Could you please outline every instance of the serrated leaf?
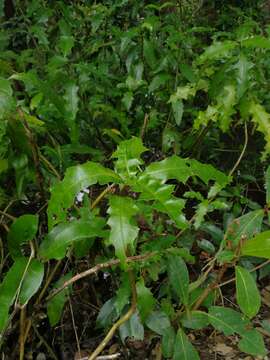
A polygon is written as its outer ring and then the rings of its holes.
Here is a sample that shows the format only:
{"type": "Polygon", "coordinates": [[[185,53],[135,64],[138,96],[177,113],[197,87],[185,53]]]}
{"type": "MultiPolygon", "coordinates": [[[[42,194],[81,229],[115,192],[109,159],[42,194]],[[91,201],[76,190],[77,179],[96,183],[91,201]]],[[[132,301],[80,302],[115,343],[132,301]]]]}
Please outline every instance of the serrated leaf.
{"type": "Polygon", "coordinates": [[[145,323],[149,329],[160,335],[163,335],[171,326],[169,318],[164,312],[160,311],[154,311],[146,318],[145,323]]]}
{"type": "Polygon", "coordinates": [[[180,299],[182,303],[186,306],[188,305],[189,301],[189,276],[188,272],[187,267],[184,261],[181,257],[173,255],[169,255],[168,257],[167,264],[169,279],[170,284],[174,291],[180,299]]]}
{"type": "Polygon", "coordinates": [[[173,359],[174,360],[200,360],[199,355],[197,351],[191,343],[186,335],[182,329],[180,328],[177,333],[175,340],[173,359]]]}
{"type": "Polygon", "coordinates": [[[118,145],[117,150],[113,153],[112,158],[116,158],[115,167],[116,171],[121,177],[126,178],[134,177],[137,172],[139,167],[143,162],[140,157],[143,152],[147,151],[147,148],[144,147],[141,139],[136,137],[131,138],[131,139],[123,141],[118,145]]]}
{"type": "Polygon", "coordinates": [[[122,272],[121,277],[121,284],[119,288],[116,293],[115,302],[115,308],[120,315],[121,313],[124,308],[129,302],[129,300],[131,292],[130,282],[129,280],[128,273],[124,272],[122,272]]]}
{"type": "Polygon", "coordinates": [[[266,195],[266,204],[269,205],[270,205],[270,166],[268,166],[268,167],[265,174],[265,179],[266,195]]]}
{"type": "Polygon", "coordinates": [[[51,191],[51,198],[50,198],[47,212],[48,214],[48,221],[49,229],[50,231],[55,224],[66,221],[67,211],[73,204],[75,196],[83,189],[97,183],[102,185],[108,183],[120,183],[121,181],[120,177],[114,172],[112,170],[108,169],[97,163],[91,162],[87,162],[84,164],[71,167],[67,169],[64,179],[53,187],[51,191]]]}
{"type": "Polygon", "coordinates": [[[144,338],[144,328],[139,317],[137,312],[136,312],[123,324],[120,326],[119,330],[121,339],[124,344],[125,340],[125,339],[129,337],[135,340],[140,340],[141,342],[144,338]]]}
{"type": "Polygon", "coordinates": [[[238,61],[235,65],[234,67],[236,71],[237,89],[238,98],[242,97],[246,91],[249,85],[250,76],[249,75],[249,70],[253,67],[253,63],[249,62],[246,57],[242,54],[241,54],[238,61]]]}
{"type": "Polygon", "coordinates": [[[38,216],[34,215],[26,214],[17,218],[11,225],[10,230],[8,234],[8,246],[10,254],[14,258],[22,256],[20,246],[34,239],[38,229],[38,216]]]}
{"type": "Polygon", "coordinates": [[[270,115],[265,109],[262,105],[254,103],[249,107],[249,111],[252,117],[252,121],[257,125],[258,132],[259,130],[264,136],[266,143],[265,149],[268,154],[270,150],[270,125],[269,127],[270,121],[270,115]]]}
{"type": "Polygon", "coordinates": [[[243,40],[240,44],[244,47],[253,48],[270,49],[270,41],[269,39],[262,36],[254,36],[243,40]]]}
{"type": "Polygon", "coordinates": [[[222,42],[216,42],[211,45],[205,49],[204,53],[200,55],[199,59],[199,63],[203,63],[208,60],[214,60],[225,57],[226,56],[236,47],[237,43],[232,41],[226,41],[222,42]]]}
{"type": "Polygon", "coordinates": [[[144,174],[148,176],[165,182],[170,179],[175,179],[181,182],[185,183],[192,174],[191,170],[187,164],[187,160],[181,158],[177,156],[173,156],[165,159],[159,162],[153,163],[146,168],[144,174]]]}
{"type": "Polygon", "coordinates": [[[258,312],[260,308],[261,304],[261,299],[260,294],[257,287],[256,282],[253,277],[248,270],[239,266],[235,266],[236,274],[236,294],[237,302],[242,312],[249,318],[253,318],[258,312]]]}
{"type": "Polygon", "coordinates": [[[192,311],[189,313],[185,313],[183,317],[181,318],[181,322],[184,327],[197,330],[197,329],[201,329],[208,326],[209,322],[208,314],[204,312],[195,310],[197,311],[192,311]]]}
{"type": "Polygon", "coordinates": [[[155,298],[154,297],[149,288],[145,287],[144,281],[142,277],[137,283],[136,285],[137,293],[138,300],[137,301],[138,309],[142,320],[144,321],[144,320],[152,311],[156,302],[155,298]]]}
{"type": "Polygon", "coordinates": [[[256,236],[249,240],[245,241],[241,248],[241,255],[244,256],[251,256],[265,258],[270,259],[270,230],[269,230],[256,235],[256,236]]]}
{"type": "Polygon", "coordinates": [[[230,179],[227,175],[213,167],[212,165],[208,164],[204,164],[194,159],[188,160],[188,161],[192,174],[193,175],[198,176],[206,185],[211,180],[215,181],[220,185],[223,187],[227,185],[229,183],[230,179]]]}
{"type": "Polygon", "coordinates": [[[147,201],[155,200],[153,204],[152,203],[152,208],[157,210],[168,215],[175,223],[178,228],[182,229],[187,228],[188,224],[182,211],[185,205],[185,201],[172,195],[175,186],[171,185],[162,184],[162,181],[154,179],[148,176],[144,173],[139,177],[137,182],[133,184],[132,189],[137,192],[141,193],[140,200],[147,201]]]}
{"type": "MultiPolygon", "coordinates": [[[[49,300],[47,304],[47,312],[49,320],[51,326],[54,326],[60,321],[62,313],[65,303],[67,300],[69,291],[69,287],[66,287],[66,288],[49,300]]],[[[54,288],[56,289],[64,284],[64,282],[68,280],[72,277],[72,273],[71,272],[63,276],[55,283],[54,288]]]]}
{"type": "Polygon", "coordinates": [[[38,289],[43,277],[43,265],[38,262],[38,260],[32,260],[29,264],[29,259],[21,257],[22,258],[17,258],[13,264],[9,269],[2,282],[0,286],[0,333],[4,330],[7,324],[8,320],[9,309],[15,300],[15,298],[18,293],[18,291],[23,290],[19,298],[22,302],[21,304],[27,303],[29,300],[35,293],[38,289]],[[25,274],[26,268],[27,270],[25,274]],[[21,285],[22,279],[23,281],[21,285]]]}
{"type": "Polygon", "coordinates": [[[66,254],[68,247],[74,243],[82,240],[87,239],[92,243],[95,237],[101,237],[105,235],[103,228],[105,224],[104,219],[100,218],[95,218],[90,221],[81,220],[73,221],[69,223],[63,223],[56,226],[51,230],[42,242],[39,249],[39,255],[44,259],[62,259],[66,254]]]}
{"type": "Polygon", "coordinates": [[[108,222],[107,222],[111,229],[109,238],[108,243],[114,246],[117,257],[121,260],[122,264],[124,262],[126,257],[126,253],[128,249],[132,252],[134,249],[134,243],[136,238],[138,234],[139,228],[135,223],[133,219],[134,215],[137,213],[138,209],[134,202],[131,198],[118,196],[112,196],[109,201],[110,205],[108,212],[110,216],[108,222]]]}
{"type": "Polygon", "coordinates": [[[264,210],[260,209],[248,213],[238,218],[233,220],[229,225],[226,232],[225,237],[227,241],[231,241],[234,246],[237,246],[240,240],[243,241],[249,239],[253,236],[261,231],[262,222],[264,215],[264,210]]]}

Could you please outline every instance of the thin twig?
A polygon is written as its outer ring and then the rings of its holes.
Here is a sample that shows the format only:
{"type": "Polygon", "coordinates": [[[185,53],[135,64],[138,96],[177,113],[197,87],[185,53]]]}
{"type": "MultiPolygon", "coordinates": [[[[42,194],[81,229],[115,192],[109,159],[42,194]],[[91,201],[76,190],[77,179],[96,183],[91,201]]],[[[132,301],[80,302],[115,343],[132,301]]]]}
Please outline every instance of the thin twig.
{"type": "MultiPolygon", "coordinates": [[[[81,279],[85,277],[96,273],[105,268],[109,268],[113,266],[121,264],[119,259],[113,259],[107,262],[98,264],[95,266],[83,272],[77,274],[70,279],[66,281],[63,285],[52,292],[46,299],[47,301],[49,300],[67,287],[81,279]]],[[[147,253],[142,255],[138,255],[129,257],[126,259],[126,263],[130,263],[140,261],[147,260],[147,259],[152,257],[158,253],[156,252],[150,252],[152,253],[147,253]]]]}
{"type": "Polygon", "coordinates": [[[77,348],[80,358],[81,356],[81,351],[78,335],[77,331],[76,326],[73,310],[72,304],[70,298],[70,296],[68,296],[70,310],[72,322],[72,324],[74,331],[76,340],[77,348]]]}
{"type": "Polygon", "coordinates": [[[91,206],[91,209],[94,209],[104,197],[107,193],[111,192],[114,187],[114,184],[110,184],[112,185],[107,186],[98,196],[94,201],[91,206]]]}
{"type": "Polygon", "coordinates": [[[0,210],[0,214],[4,217],[6,217],[13,221],[17,218],[13,216],[4,211],[0,210]]]}
{"type": "Polygon", "coordinates": [[[248,133],[247,124],[245,121],[245,140],[243,148],[241,153],[235,164],[229,174],[229,176],[233,176],[232,175],[235,171],[239,165],[243,157],[247,147],[248,139],[248,133]]]}
{"type": "Polygon", "coordinates": [[[59,360],[58,359],[54,352],[42,335],[40,334],[35,324],[33,322],[32,326],[34,330],[34,331],[40,340],[46,348],[51,357],[55,360],[59,360]]]}
{"type": "Polygon", "coordinates": [[[136,310],[137,302],[137,293],[136,289],[135,278],[132,270],[129,270],[128,272],[132,293],[132,300],[130,309],[112,326],[110,330],[106,336],[93,353],[89,356],[88,360],[95,360],[100,353],[101,353],[108,343],[113,337],[118,328],[127,321],[129,320],[136,310]]]}
{"type": "Polygon", "coordinates": [[[141,131],[141,132],[140,136],[142,140],[143,140],[146,130],[149,118],[149,114],[145,114],[143,124],[141,131]]]}

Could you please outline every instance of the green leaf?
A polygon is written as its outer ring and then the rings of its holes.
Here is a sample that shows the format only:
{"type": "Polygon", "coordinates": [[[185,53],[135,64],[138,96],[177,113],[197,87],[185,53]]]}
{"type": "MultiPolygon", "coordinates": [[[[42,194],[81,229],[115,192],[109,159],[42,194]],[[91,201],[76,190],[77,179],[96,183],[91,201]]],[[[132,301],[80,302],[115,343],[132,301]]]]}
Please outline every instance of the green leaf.
{"type": "Polygon", "coordinates": [[[210,61],[226,57],[232,50],[236,47],[237,43],[232,41],[226,41],[222,42],[216,42],[211,45],[205,49],[204,53],[200,55],[199,60],[198,58],[199,63],[203,63],[208,60],[210,60],[210,61]]]}
{"type": "Polygon", "coordinates": [[[191,170],[187,164],[187,160],[181,158],[177,156],[173,156],[165,159],[159,162],[153,163],[146,168],[144,174],[148,176],[165,182],[170,179],[175,179],[181,182],[185,183],[192,174],[191,170]]]}
{"type": "Polygon", "coordinates": [[[110,197],[110,206],[108,212],[110,216],[108,222],[107,222],[111,229],[109,238],[108,243],[113,245],[117,256],[121,261],[123,263],[126,257],[126,253],[128,249],[133,252],[135,246],[135,240],[138,234],[139,230],[138,226],[136,226],[133,220],[134,215],[137,213],[138,209],[134,202],[131,198],[125,197],[115,196],[110,197]]]}
{"type": "Polygon", "coordinates": [[[249,84],[250,77],[249,74],[249,70],[253,67],[253,63],[249,62],[246,57],[242,54],[241,54],[238,61],[235,65],[234,67],[236,71],[237,89],[238,98],[241,98],[244,94],[248,88],[249,84]]]}
{"type": "Polygon", "coordinates": [[[173,360],[200,360],[197,350],[193,346],[184,332],[181,328],[179,328],[175,339],[174,352],[173,356],[173,360]]]}
{"type": "Polygon", "coordinates": [[[97,183],[102,185],[108,183],[118,183],[122,181],[116,173],[109,169],[105,168],[100,164],[92,162],[87,162],[84,164],[71,167],[67,169],[64,179],[53,187],[51,191],[51,198],[48,207],[48,220],[49,230],[58,223],[66,221],[67,211],[73,204],[75,196],[83,189],[97,183]]]}
{"type": "Polygon", "coordinates": [[[134,97],[132,92],[129,91],[125,93],[123,97],[122,101],[127,111],[129,111],[132,105],[132,104],[134,97]]]}
{"type": "Polygon", "coordinates": [[[270,119],[270,115],[265,109],[262,105],[254,103],[253,102],[249,108],[249,111],[252,117],[252,121],[257,125],[257,129],[263,134],[266,142],[266,146],[265,147],[266,153],[269,153],[270,149],[270,125],[269,127],[270,119]]]}
{"type": "Polygon", "coordinates": [[[200,163],[199,161],[193,159],[186,162],[189,164],[192,174],[198,177],[206,184],[211,180],[215,181],[220,185],[223,187],[227,185],[229,183],[230,179],[227,175],[220,171],[211,166],[213,165],[200,163]]]}
{"type": "Polygon", "coordinates": [[[71,52],[72,49],[74,45],[74,37],[69,35],[64,35],[60,36],[58,44],[59,48],[61,51],[64,57],[68,56],[71,52]]]}
{"type": "Polygon", "coordinates": [[[210,322],[217,330],[223,332],[227,336],[231,335],[235,333],[239,334],[242,338],[239,344],[241,350],[254,355],[260,355],[265,356],[266,352],[261,334],[255,334],[258,332],[254,329],[250,330],[251,324],[246,319],[242,318],[241,314],[231,309],[220,306],[212,306],[210,309],[208,314],[210,322]]]}
{"type": "Polygon", "coordinates": [[[118,313],[121,314],[121,313],[124,308],[129,302],[129,300],[131,293],[130,283],[128,273],[124,272],[122,272],[121,277],[121,284],[119,288],[116,293],[115,302],[115,307],[118,313]]]}
{"type": "Polygon", "coordinates": [[[63,223],[56,226],[51,230],[42,242],[39,249],[39,255],[44,259],[61,259],[65,257],[68,247],[74,243],[88,238],[92,244],[95,237],[102,237],[106,234],[103,229],[105,223],[104,219],[100,218],[95,218],[91,221],[79,220],[68,223],[63,223]]]}
{"type": "Polygon", "coordinates": [[[78,127],[75,121],[78,110],[79,97],[78,94],[79,88],[74,82],[70,83],[66,86],[66,92],[64,97],[65,103],[65,111],[66,115],[65,117],[67,121],[70,132],[70,138],[72,143],[78,143],[78,127]]]}
{"type": "Polygon", "coordinates": [[[157,61],[155,53],[155,49],[153,44],[150,40],[144,39],[143,44],[143,54],[146,61],[146,62],[151,69],[155,69],[155,68],[157,65],[157,61]]]}
{"type": "Polygon", "coordinates": [[[169,278],[169,282],[174,291],[180,299],[182,303],[186,306],[188,305],[189,301],[189,276],[188,272],[187,267],[184,261],[181,257],[173,255],[169,255],[168,258],[167,262],[167,266],[169,278]]]}
{"type": "Polygon", "coordinates": [[[171,77],[167,74],[161,73],[157,75],[152,79],[152,80],[149,86],[149,92],[153,92],[158,89],[162,86],[166,84],[171,77]]]}
{"type": "Polygon", "coordinates": [[[240,240],[243,241],[249,239],[256,234],[260,232],[264,215],[264,210],[260,209],[248,213],[238,218],[233,220],[229,225],[225,235],[225,238],[232,243],[235,247],[239,244],[240,240]]]}
{"type": "Polygon", "coordinates": [[[261,304],[261,299],[260,294],[257,287],[256,282],[253,277],[248,270],[240,266],[236,266],[235,271],[236,269],[236,292],[237,302],[242,312],[249,318],[253,318],[258,312],[260,308],[261,304]]]}
{"type": "Polygon", "coordinates": [[[265,174],[265,178],[266,192],[266,204],[270,206],[270,166],[268,166],[268,167],[265,174]]]}
{"type": "Polygon", "coordinates": [[[197,311],[192,311],[188,313],[185,313],[183,317],[181,318],[181,322],[184,327],[197,330],[197,329],[201,329],[207,327],[209,323],[209,321],[208,314],[204,312],[195,310],[197,311]]]}
{"type": "Polygon", "coordinates": [[[21,251],[20,246],[34,239],[38,229],[38,216],[34,215],[27,214],[19,217],[13,222],[10,228],[8,235],[8,243],[9,251],[11,255],[14,259],[17,257],[21,257],[22,255],[21,251]]]}
{"type": "Polygon", "coordinates": [[[133,138],[121,142],[118,146],[116,151],[112,154],[112,158],[116,158],[115,167],[116,171],[121,177],[126,178],[134,177],[138,171],[139,167],[143,162],[140,157],[143,152],[147,151],[147,148],[144,147],[140,138],[134,137],[133,138]]]}
{"type": "Polygon", "coordinates": [[[36,259],[32,259],[30,264],[25,275],[19,295],[19,301],[21,305],[23,305],[27,303],[30,299],[38,290],[39,289],[43,279],[44,273],[44,265],[36,259]]]}
{"type": "Polygon", "coordinates": [[[184,63],[181,63],[179,66],[181,72],[184,77],[185,78],[192,83],[195,83],[197,79],[197,78],[193,71],[192,67],[184,63]]]}
{"type": "Polygon", "coordinates": [[[265,347],[263,338],[262,334],[257,331],[257,330],[253,329],[253,330],[246,331],[245,334],[238,344],[240,350],[251,355],[258,356],[264,356],[268,353],[265,347]]]}
{"type": "MultiPolygon", "coordinates": [[[[66,287],[66,288],[57,294],[47,302],[47,312],[49,320],[51,326],[54,326],[60,321],[63,309],[68,297],[69,289],[69,287],[66,287]]],[[[60,287],[68,280],[72,277],[72,273],[70,272],[62,277],[54,284],[54,288],[56,289],[60,287]]]]}
{"type": "Polygon", "coordinates": [[[270,39],[266,38],[262,36],[255,36],[242,40],[241,45],[244,47],[253,48],[270,49],[270,39]]]}
{"type": "Polygon", "coordinates": [[[184,108],[183,101],[181,100],[177,100],[173,102],[172,103],[172,107],[173,113],[175,120],[176,124],[179,126],[181,124],[183,113],[184,108]]]}
{"type": "Polygon", "coordinates": [[[138,315],[138,313],[134,313],[131,317],[130,319],[120,326],[119,330],[121,339],[124,344],[126,338],[129,337],[135,340],[141,340],[141,342],[144,338],[144,328],[138,315]]]}
{"type": "Polygon", "coordinates": [[[136,183],[133,184],[132,189],[137,192],[141,193],[140,200],[147,201],[155,200],[153,204],[152,203],[152,208],[157,210],[168,215],[175,223],[178,228],[182,229],[187,228],[188,224],[182,211],[185,205],[185,200],[177,198],[172,195],[174,189],[174,185],[170,185],[162,184],[161,180],[152,179],[151,177],[147,176],[147,173],[143,173],[138,179],[136,183]]]}
{"type": "Polygon", "coordinates": [[[170,321],[168,317],[164,312],[160,311],[153,311],[146,319],[145,323],[149,329],[160,335],[163,335],[171,326],[170,321]]]}
{"type": "Polygon", "coordinates": [[[168,327],[170,328],[165,329],[163,333],[162,340],[162,345],[161,343],[162,349],[162,353],[165,358],[171,358],[173,355],[174,350],[175,340],[176,335],[173,327],[168,327]]]}
{"type": "Polygon", "coordinates": [[[7,112],[11,110],[13,104],[12,95],[12,89],[9,81],[1,77],[0,78],[0,119],[1,119],[5,116],[7,112]]]}
{"type": "Polygon", "coordinates": [[[29,265],[29,259],[21,257],[22,258],[17,258],[6,274],[3,281],[0,286],[0,333],[4,330],[7,324],[8,320],[8,315],[10,306],[12,305],[19,291],[21,291],[19,299],[22,305],[28,302],[29,300],[34,294],[38,289],[43,277],[43,265],[36,260],[32,260],[29,265]]]}
{"type": "Polygon", "coordinates": [[[99,328],[102,327],[104,328],[110,325],[118,316],[117,312],[115,308],[115,298],[112,298],[110,299],[104,303],[100,310],[96,320],[98,329],[99,328]]]}
{"type": "Polygon", "coordinates": [[[270,259],[270,230],[261,233],[255,236],[254,238],[250,239],[243,244],[241,248],[241,255],[244,256],[252,256],[270,259]]]}
{"type": "Polygon", "coordinates": [[[142,321],[146,320],[145,319],[152,311],[156,302],[155,298],[154,297],[149,288],[145,287],[144,281],[142,277],[137,283],[136,285],[138,301],[137,302],[138,308],[142,321]]]}

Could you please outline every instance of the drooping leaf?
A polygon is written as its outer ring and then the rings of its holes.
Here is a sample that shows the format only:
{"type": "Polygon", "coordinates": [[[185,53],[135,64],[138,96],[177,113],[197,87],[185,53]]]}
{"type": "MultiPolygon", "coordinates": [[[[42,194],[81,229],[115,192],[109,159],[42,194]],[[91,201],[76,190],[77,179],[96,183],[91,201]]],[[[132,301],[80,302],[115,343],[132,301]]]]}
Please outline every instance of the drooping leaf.
{"type": "Polygon", "coordinates": [[[7,324],[8,320],[9,309],[12,305],[15,300],[16,296],[19,295],[18,300],[22,305],[28,302],[32,296],[36,293],[41,283],[43,276],[44,269],[42,264],[36,260],[32,260],[29,264],[29,259],[22,257],[21,258],[17,258],[6,274],[3,281],[0,286],[0,333],[4,330],[7,324]]]}
{"type": "Polygon", "coordinates": [[[253,318],[258,312],[260,308],[261,304],[261,298],[255,281],[253,277],[248,270],[240,266],[236,266],[235,271],[236,269],[236,292],[237,302],[242,312],[249,318],[253,318]]]}
{"type": "Polygon", "coordinates": [[[265,147],[266,153],[269,153],[270,149],[270,125],[269,127],[270,121],[270,115],[261,104],[254,103],[249,107],[249,111],[252,117],[252,121],[257,125],[257,129],[263,134],[266,142],[266,146],[265,147]]]}
{"type": "Polygon", "coordinates": [[[168,257],[167,264],[169,279],[170,284],[174,291],[180,299],[182,303],[186,306],[188,305],[189,301],[189,276],[188,272],[187,267],[184,261],[181,257],[173,255],[169,255],[168,257]]]}
{"type": "Polygon", "coordinates": [[[197,351],[191,343],[188,338],[184,332],[180,327],[176,335],[174,349],[173,360],[200,360],[199,355],[197,351]]]}
{"type": "Polygon", "coordinates": [[[110,299],[104,303],[100,310],[96,320],[97,324],[97,327],[100,328],[100,327],[104,328],[112,324],[118,316],[117,312],[115,308],[115,298],[112,298],[110,299]]]}
{"type": "Polygon", "coordinates": [[[64,179],[53,187],[51,191],[51,197],[49,203],[47,212],[48,214],[48,221],[49,229],[50,231],[55,224],[66,221],[66,212],[73,204],[75,196],[83,189],[97,183],[103,184],[110,183],[118,183],[122,181],[116,173],[109,169],[105,168],[100,164],[92,162],[86,162],[88,163],[71,167],[67,169],[64,179]]]}
{"type": "Polygon", "coordinates": [[[156,67],[157,63],[156,55],[155,52],[155,48],[153,42],[147,39],[144,39],[143,46],[143,53],[146,61],[150,68],[153,69],[156,67]]]}
{"type": "Polygon", "coordinates": [[[143,278],[142,278],[137,282],[136,286],[137,292],[137,299],[138,297],[137,303],[139,312],[141,317],[143,321],[152,311],[156,302],[156,301],[153,295],[150,290],[150,289],[145,286],[143,278]]]}
{"type": "Polygon", "coordinates": [[[153,311],[146,319],[145,324],[146,322],[147,327],[156,333],[160,335],[163,335],[171,326],[169,318],[164,312],[160,311],[153,311]]]}
{"type": "MultiPolygon", "coordinates": [[[[49,300],[47,304],[47,312],[49,320],[51,326],[54,326],[60,321],[63,309],[68,297],[69,289],[67,286],[66,288],[49,300]]],[[[72,276],[71,272],[62,277],[55,283],[54,288],[57,288],[63,285],[65,281],[69,280],[72,276]]]]}
{"type": "Polygon", "coordinates": [[[92,244],[95,237],[101,237],[105,235],[103,228],[105,224],[104,219],[100,218],[95,218],[91,221],[81,220],[73,221],[69,223],[63,223],[56,226],[51,230],[42,242],[39,249],[39,255],[46,260],[51,259],[62,259],[66,254],[68,247],[74,243],[89,238],[92,244]]]}
{"type": "Polygon", "coordinates": [[[260,209],[248,213],[238,218],[233,220],[229,225],[227,229],[225,237],[226,237],[227,241],[231,241],[234,246],[237,246],[240,240],[243,241],[249,239],[254,235],[260,232],[263,218],[264,216],[264,210],[260,209]]]}
{"type": "Polygon", "coordinates": [[[180,98],[180,100],[176,100],[175,102],[172,102],[172,109],[176,124],[179,126],[181,123],[183,115],[184,107],[183,102],[180,98]]]}
{"type": "Polygon", "coordinates": [[[119,288],[116,293],[115,302],[115,307],[118,313],[121,314],[121,313],[124,308],[129,302],[130,297],[131,293],[130,281],[129,280],[128,273],[124,272],[122,272],[121,277],[121,284],[119,288]]]}
{"type": "Polygon", "coordinates": [[[238,61],[235,65],[234,67],[236,71],[237,89],[237,93],[239,98],[241,98],[244,94],[248,88],[250,79],[249,70],[253,67],[252,63],[248,61],[245,55],[241,54],[238,61]]]}
{"type": "Polygon", "coordinates": [[[141,342],[144,338],[144,328],[142,324],[139,316],[137,312],[136,312],[123,324],[120,326],[119,330],[121,339],[124,344],[126,338],[129,337],[134,339],[135,340],[141,340],[141,342]]]}
{"type": "Polygon", "coordinates": [[[78,127],[75,121],[77,116],[78,108],[79,98],[78,94],[79,88],[75,83],[72,82],[67,84],[66,88],[66,92],[64,97],[65,101],[65,110],[66,116],[65,116],[70,132],[70,138],[72,143],[78,143],[78,138],[79,136],[78,131],[78,127]]]}
{"type": "Polygon", "coordinates": [[[134,202],[131,198],[118,196],[112,196],[110,199],[110,206],[108,212],[110,216],[107,224],[111,227],[108,243],[114,246],[117,257],[122,261],[123,263],[126,257],[126,253],[128,249],[132,252],[134,249],[134,243],[136,238],[138,234],[139,228],[135,223],[133,219],[134,215],[137,213],[138,209],[134,202]]]}
{"type": "Polygon", "coordinates": [[[131,138],[131,139],[123,141],[118,145],[117,150],[113,153],[112,158],[116,158],[115,167],[117,173],[122,177],[126,178],[133,177],[137,172],[139,166],[143,163],[140,157],[142,153],[148,149],[143,146],[141,139],[136,137],[131,138]]]}
{"type": "Polygon", "coordinates": [[[8,80],[1,77],[0,78],[0,119],[2,119],[7,112],[11,110],[13,102],[12,97],[12,89],[9,81],[8,80]]]}
{"type": "Polygon", "coordinates": [[[35,236],[38,229],[38,216],[35,215],[25,214],[16,219],[11,226],[8,235],[8,245],[10,254],[14,258],[22,256],[20,246],[32,240],[35,236]]]}
{"type": "Polygon", "coordinates": [[[270,259],[270,231],[266,231],[256,235],[255,237],[244,242],[244,243],[241,248],[241,255],[244,256],[251,256],[265,258],[270,259]]]}

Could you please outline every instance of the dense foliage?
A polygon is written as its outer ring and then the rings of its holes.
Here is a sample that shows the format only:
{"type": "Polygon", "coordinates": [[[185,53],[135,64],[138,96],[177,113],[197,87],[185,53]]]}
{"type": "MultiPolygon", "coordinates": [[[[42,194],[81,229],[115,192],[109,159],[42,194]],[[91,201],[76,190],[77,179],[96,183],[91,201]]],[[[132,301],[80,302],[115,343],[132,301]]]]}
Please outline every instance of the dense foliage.
{"type": "MultiPolygon", "coordinates": [[[[93,360],[118,337],[123,349],[130,339],[143,342],[146,337],[157,343],[165,359],[200,359],[201,348],[193,344],[190,335],[202,329],[214,329],[228,337],[235,336],[240,351],[255,356],[267,356],[264,336],[253,324],[261,308],[261,285],[269,278],[270,240],[269,220],[270,190],[270,102],[268,81],[270,74],[270,31],[268,11],[269,1],[151,1],[116,0],[73,2],[72,1],[0,1],[0,207],[1,240],[0,245],[0,345],[4,354],[10,351],[10,338],[19,333],[19,345],[9,357],[23,359],[28,350],[37,355],[35,341],[50,358],[63,358],[59,343],[52,340],[63,320],[75,329],[76,345],[80,353],[80,338],[91,337],[88,359],[93,360]],[[75,322],[79,306],[72,310],[72,300],[80,291],[85,302],[90,302],[93,315],[89,323],[77,331],[75,322]],[[224,302],[222,293],[232,289],[235,308],[224,302]],[[89,279],[90,274],[95,275],[95,281],[89,279]],[[64,315],[69,306],[69,316],[64,315]]],[[[269,335],[270,322],[262,321],[260,325],[269,335]]]]}

